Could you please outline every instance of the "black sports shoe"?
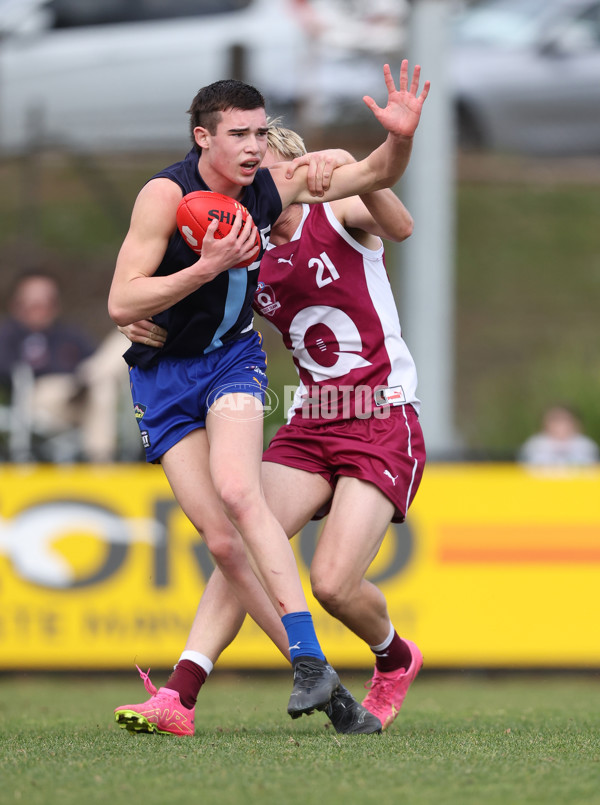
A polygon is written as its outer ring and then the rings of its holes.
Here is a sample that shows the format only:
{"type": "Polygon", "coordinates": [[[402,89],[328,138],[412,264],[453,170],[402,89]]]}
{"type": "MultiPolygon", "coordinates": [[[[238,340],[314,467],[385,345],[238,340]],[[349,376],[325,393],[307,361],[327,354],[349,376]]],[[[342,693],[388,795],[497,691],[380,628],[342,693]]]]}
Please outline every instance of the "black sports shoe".
{"type": "Polygon", "coordinates": [[[382,732],[382,725],[380,720],[354,699],[352,695],[341,683],[339,688],[333,693],[330,701],[324,710],[338,734],[369,734],[382,732]]]}
{"type": "Polygon", "coordinates": [[[312,657],[298,657],[293,661],[294,677],[294,685],[287,708],[289,715],[293,718],[297,718],[304,714],[311,714],[315,709],[322,710],[328,705],[332,695],[340,686],[340,680],[334,669],[325,661],[312,657]]]}

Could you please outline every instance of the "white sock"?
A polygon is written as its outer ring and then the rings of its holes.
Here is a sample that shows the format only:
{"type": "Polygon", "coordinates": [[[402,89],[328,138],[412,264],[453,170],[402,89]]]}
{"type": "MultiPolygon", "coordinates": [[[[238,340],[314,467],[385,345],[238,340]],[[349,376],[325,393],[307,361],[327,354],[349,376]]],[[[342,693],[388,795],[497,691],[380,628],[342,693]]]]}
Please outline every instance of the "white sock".
{"type": "Polygon", "coordinates": [[[390,623],[390,630],[388,636],[381,644],[374,646],[370,646],[371,651],[375,653],[381,652],[385,650],[391,643],[393,639],[395,632],[394,626],[390,623]]]}
{"type": "Polygon", "coordinates": [[[184,660],[188,660],[193,662],[201,667],[206,672],[207,676],[210,674],[214,666],[212,661],[206,656],[199,652],[191,650],[184,650],[180,656],[179,661],[184,660]]]}

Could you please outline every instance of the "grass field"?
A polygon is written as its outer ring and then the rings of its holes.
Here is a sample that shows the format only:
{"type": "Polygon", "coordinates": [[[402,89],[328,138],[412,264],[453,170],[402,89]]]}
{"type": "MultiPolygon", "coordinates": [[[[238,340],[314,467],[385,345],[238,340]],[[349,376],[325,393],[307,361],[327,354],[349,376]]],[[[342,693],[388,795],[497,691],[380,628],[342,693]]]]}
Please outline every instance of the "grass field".
{"type": "MultiPolygon", "coordinates": [[[[132,677],[6,676],[0,678],[0,802],[54,805],[139,802],[149,805],[178,801],[225,805],[236,803],[346,805],[357,803],[484,805],[588,805],[600,803],[600,681],[597,675],[546,676],[457,674],[428,676],[425,672],[416,682],[396,723],[383,736],[337,736],[320,713],[291,722],[285,712],[290,685],[288,676],[215,675],[201,694],[195,737],[180,739],[164,736],[133,735],[118,729],[111,719],[114,706],[143,699],[143,687],[132,677]]],[[[345,682],[360,697],[362,678],[346,675],[345,682]]],[[[157,674],[155,681],[161,685],[167,674],[157,674]]]]}

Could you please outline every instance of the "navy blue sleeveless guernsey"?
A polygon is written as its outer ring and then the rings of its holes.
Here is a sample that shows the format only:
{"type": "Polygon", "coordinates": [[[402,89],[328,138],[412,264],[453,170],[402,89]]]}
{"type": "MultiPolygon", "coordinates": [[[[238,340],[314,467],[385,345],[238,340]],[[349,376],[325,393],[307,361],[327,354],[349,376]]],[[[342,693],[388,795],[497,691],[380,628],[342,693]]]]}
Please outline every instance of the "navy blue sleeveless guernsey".
{"type": "MultiPolygon", "coordinates": [[[[153,315],[154,322],[169,331],[165,344],[160,350],[135,342],[124,355],[127,364],[147,368],[163,358],[192,358],[210,352],[229,342],[245,336],[252,328],[252,303],[257,284],[259,262],[267,242],[270,228],[282,212],[281,199],[268,169],[260,169],[251,185],[245,188],[240,201],[249,211],[261,235],[261,252],[256,261],[247,268],[233,268],[225,271],[211,281],[161,313],[153,315]]],[[[157,173],[153,178],[168,178],[180,186],[183,195],[199,190],[211,190],[202,179],[198,170],[198,153],[192,149],[183,160],[157,173]]],[[[159,276],[170,275],[192,264],[199,258],[189,247],[176,228],[169,242],[163,259],[155,274],[159,276]]]]}

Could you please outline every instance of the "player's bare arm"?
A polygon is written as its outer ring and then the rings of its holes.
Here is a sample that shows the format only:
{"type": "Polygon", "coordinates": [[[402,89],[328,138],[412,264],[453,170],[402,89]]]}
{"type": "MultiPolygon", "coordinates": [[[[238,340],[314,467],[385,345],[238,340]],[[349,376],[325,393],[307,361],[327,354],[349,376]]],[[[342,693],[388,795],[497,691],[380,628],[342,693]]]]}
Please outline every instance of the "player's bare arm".
{"type": "MultiPolygon", "coordinates": [[[[401,242],[410,236],[413,230],[413,218],[392,189],[385,188],[360,196],[353,196],[331,202],[332,210],[342,225],[353,234],[354,238],[365,245],[369,245],[369,235],[397,242],[401,242]]],[[[357,162],[351,153],[341,149],[331,149],[317,152],[310,152],[306,155],[309,159],[308,170],[308,184],[311,194],[321,196],[328,188],[334,172],[338,167],[357,162]]],[[[371,244],[374,249],[376,244],[371,244]]]]}
{"type": "Polygon", "coordinates": [[[357,163],[355,157],[349,152],[342,149],[329,149],[316,152],[310,152],[303,157],[303,164],[307,164],[307,172],[306,181],[308,189],[312,196],[321,197],[329,189],[333,172],[339,167],[343,165],[357,163]]]}
{"type": "Polygon", "coordinates": [[[419,122],[423,105],[429,92],[429,82],[425,82],[423,89],[419,94],[420,66],[416,65],[409,83],[408,63],[405,59],[402,63],[398,90],[395,85],[389,65],[384,65],[384,75],[388,96],[386,107],[380,107],[370,96],[365,96],[364,101],[388,133],[385,142],[360,162],[339,166],[332,174],[329,188],[319,199],[311,194],[308,184],[308,168],[310,156],[301,157],[289,163],[274,165],[271,171],[285,207],[294,202],[329,201],[392,186],[399,180],[407,166],[411,154],[413,137],[419,122]]]}
{"type": "Polygon", "coordinates": [[[182,196],[180,188],[171,180],[159,178],[148,182],[140,192],[134,206],[129,230],[119,253],[109,296],[108,313],[116,324],[122,326],[149,318],[171,306],[213,279],[220,273],[242,262],[254,248],[254,226],[251,219],[243,226],[241,216],[237,217],[229,234],[220,240],[213,237],[219,222],[211,223],[204,239],[201,257],[187,268],[166,276],[154,276],[164,255],[170,238],[176,227],[176,210],[182,196]]]}
{"type": "MultiPolygon", "coordinates": [[[[395,242],[400,242],[411,236],[413,229],[413,219],[409,212],[393,190],[386,188],[375,192],[336,201],[331,203],[332,208],[339,221],[349,230],[357,230],[395,242]]],[[[355,238],[360,241],[360,237],[355,238]]]]}
{"type": "MultiPolygon", "coordinates": [[[[333,212],[342,225],[361,243],[369,248],[377,248],[378,244],[372,238],[377,237],[397,242],[401,242],[413,233],[413,218],[393,190],[386,188],[359,196],[353,196],[330,202],[333,212]]],[[[308,161],[308,169],[307,182],[312,195],[321,196],[328,188],[334,171],[342,165],[353,164],[356,160],[353,155],[343,149],[329,149],[317,152],[309,152],[305,157],[308,161]]]]}

